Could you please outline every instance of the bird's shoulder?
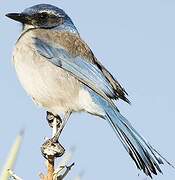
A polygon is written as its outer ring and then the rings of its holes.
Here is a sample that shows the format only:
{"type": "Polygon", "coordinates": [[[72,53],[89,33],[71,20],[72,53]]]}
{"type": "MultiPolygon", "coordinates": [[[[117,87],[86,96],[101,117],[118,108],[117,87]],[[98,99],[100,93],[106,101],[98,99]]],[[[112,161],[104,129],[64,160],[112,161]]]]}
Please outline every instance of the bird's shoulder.
{"type": "Polygon", "coordinates": [[[36,37],[47,42],[55,45],[56,46],[60,46],[68,51],[71,55],[75,57],[78,56],[88,59],[91,62],[93,62],[94,56],[91,50],[88,46],[80,37],[80,36],[73,34],[75,33],[60,31],[52,31],[52,32],[48,30],[36,30],[33,32],[36,37]]]}

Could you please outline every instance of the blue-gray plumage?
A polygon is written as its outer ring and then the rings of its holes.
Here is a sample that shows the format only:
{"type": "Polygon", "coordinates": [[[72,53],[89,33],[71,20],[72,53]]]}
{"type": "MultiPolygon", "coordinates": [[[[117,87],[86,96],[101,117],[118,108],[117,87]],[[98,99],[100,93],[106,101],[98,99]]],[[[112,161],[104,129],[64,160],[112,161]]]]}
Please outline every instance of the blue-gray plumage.
{"type": "Polygon", "coordinates": [[[129,103],[126,92],[113,76],[109,72],[96,58],[89,47],[87,45],[81,38],[75,26],[70,18],[63,10],[51,5],[45,4],[40,4],[35,6],[28,8],[21,13],[13,13],[7,14],[7,16],[22,23],[23,25],[23,30],[16,44],[13,57],[14,64],[20,81],[23,87],[36,103],[56,115],[60,113],[65,113],[68,117],[73,112],[87,112],[91,114],[99,116],[107,120],[118,136],[124,147],[134,161],[137,167],[147,175],[152,177],[152,173],[156,174],[161,171],[159,164],[163,164],[164,161],[171,165],[168,161],[159,154],[147,141],[143,139],[127,120],[122,116],[114,103],[114,100],[121,99],[129,103]]]}

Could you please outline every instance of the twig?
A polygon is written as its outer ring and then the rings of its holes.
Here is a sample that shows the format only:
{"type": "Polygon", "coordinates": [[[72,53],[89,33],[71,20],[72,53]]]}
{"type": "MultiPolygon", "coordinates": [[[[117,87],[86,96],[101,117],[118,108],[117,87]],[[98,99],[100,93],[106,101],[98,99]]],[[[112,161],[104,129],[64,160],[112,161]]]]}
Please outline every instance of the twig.
{"type": "Polygon", "coordinates": [[[15,180],[22,180],[22,178],[21,178],[15,174],[12,170],[8,169],[8,171],[11,177],[15,180]]]}
{"type": "Polygon", "coordinates": [[[62,168],[64,167],[69,163],[72,158],[73,154],[75,150],[75,147],[73,147],[68,151],[66,152],[62,158],[63,159],[59,162],[58,166],[59,167],[55,169],[54,174],[58,174],[59,171],[64,169],[62,168]]]}
{"type": "Polygon", "coordinates": [[[47,170],[48,168],[47,180],[53,180],[54,166],[54,158],[50,158],[48,161],[47,170]]]}
{"type": "Polygon", "coordinates": [[[7,159],[1,172],[0,179],[3,180],[8,180],[9,178],[9,174],[8,169],[13,169],[14,165],[19,154],[20,149],[23,139],[24,133],[24,129],[22,129],[15,139],[15,141],[11,148],[7,159]]]}
{"type": "Polygon", "coordinates": [[[60,171],[55,174],[54,176],[54,180],[63,180],[67,175],[71,169],[74,165],[76,163],[73,163],[69,166],[64,166],[60,167],[60,171]],[[66,168],[65,172],[62,174],[60,174],[62,170],[64,170],[66,168]],[[62,168],[62,169],[61,170],[61,168],[62,168]]]}

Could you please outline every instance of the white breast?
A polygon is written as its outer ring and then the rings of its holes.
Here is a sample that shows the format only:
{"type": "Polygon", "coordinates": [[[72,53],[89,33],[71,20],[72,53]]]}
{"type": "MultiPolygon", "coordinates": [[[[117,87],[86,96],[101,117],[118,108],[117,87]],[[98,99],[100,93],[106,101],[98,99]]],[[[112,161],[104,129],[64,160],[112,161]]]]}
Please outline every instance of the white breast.
{"type": "Polygon", "coordinates": [[[32,36],[32,32],[25,34],[17,43],[14,52],[14,56],[13,56],[15,68],[20,81],[22,85],[26,91],[34,100],[38,104],[46,108],[54,113],[63,112],[68,111],[66,110],[71,109],[75,111],[79,111],[79,97],[80,83],[72,76],[67,72],[58,67],[55,66],[49,62],[43,57],[38,54],[34,48],[31,36],[32,36]]]}

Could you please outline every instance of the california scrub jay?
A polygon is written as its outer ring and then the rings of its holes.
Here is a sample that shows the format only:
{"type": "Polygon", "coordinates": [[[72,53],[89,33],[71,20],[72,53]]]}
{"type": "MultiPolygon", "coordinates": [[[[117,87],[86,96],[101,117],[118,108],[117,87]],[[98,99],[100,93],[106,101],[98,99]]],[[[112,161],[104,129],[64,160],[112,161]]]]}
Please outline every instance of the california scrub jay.
{"type": "Polygon", "coordinates": [[[116,133],[124,147],[135,163],[138,169],[142,170],[147,175],[151,177],[158,172],[162,172],[159,166],[161,164],[165,161],[169,164],[171,164],[163,157],[135,130],[127,119],[122,116],[114,103],[114,100],[121,99],[129,103],[126,92],[113,76],[110,73],[97,59],[89,47],[81,38],[71,19],[63,10],[48,4],[39,4],[26,9],[21,13],[9,13],[6,16],[23,24],[23,29],[21,34],[16,43],[13,55],[13,60],[17,74],[22,85],[27,92],[39,106],[43,107],[56,116],[60,113],[64,113],[67,120],[72,112],[87,112],[107,120],[116,133]]]}

